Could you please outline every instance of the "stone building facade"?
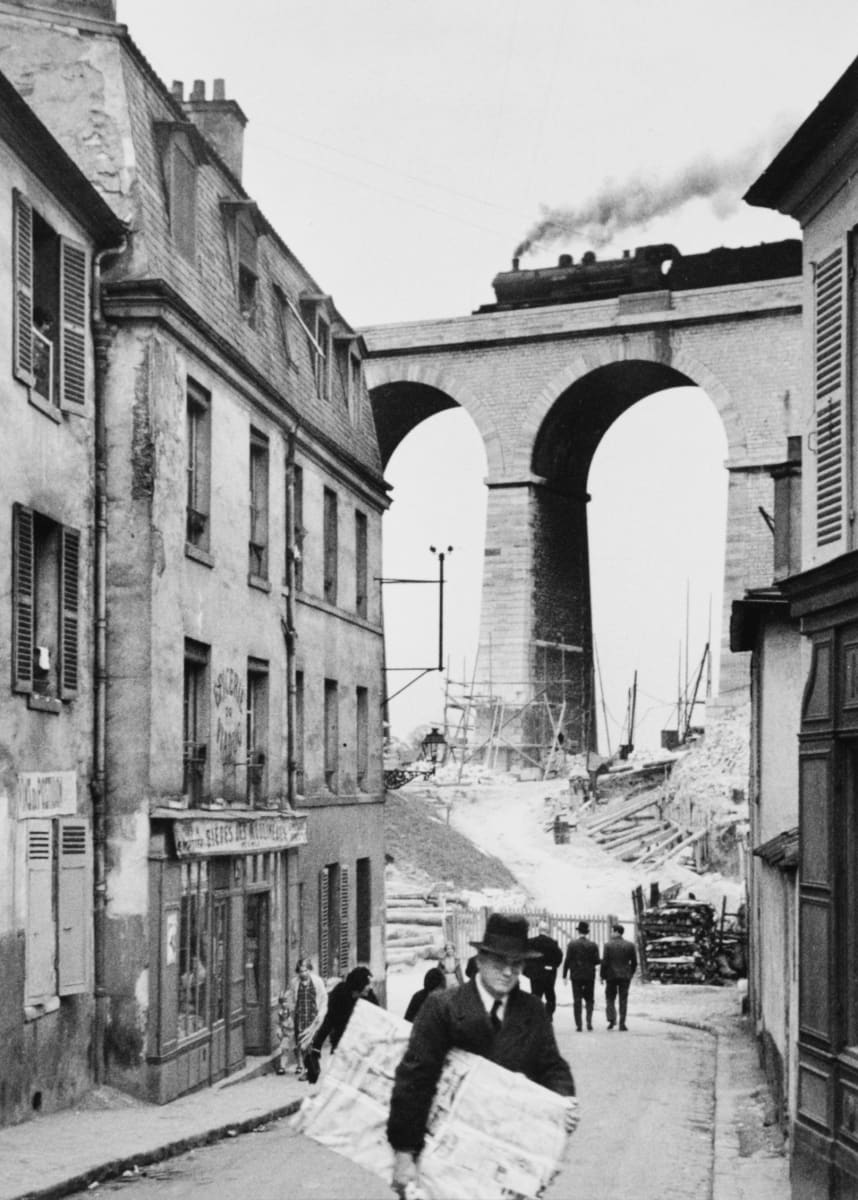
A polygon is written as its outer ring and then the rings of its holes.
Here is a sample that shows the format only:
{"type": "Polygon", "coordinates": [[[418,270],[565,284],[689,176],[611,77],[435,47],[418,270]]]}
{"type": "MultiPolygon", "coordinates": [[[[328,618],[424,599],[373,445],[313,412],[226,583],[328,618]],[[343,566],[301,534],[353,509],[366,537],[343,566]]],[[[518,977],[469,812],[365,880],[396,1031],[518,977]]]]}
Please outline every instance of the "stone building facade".
{"type": "Polygon", "coordinates": [[[95,1077],[161,1101],[218,1079],[274,1047],[276,1002],[300,953],[309,953],[326,976],[337,977],[361,960],[383,978],[383,796],[381,770],[383,651],[379,587],[381,522],[388,498],[363,373],[362,342],[240,183],[244,113],[221,84],[165,87],[115,16],[113,0],[43,3],[0,3],[1,67],[130,229],[124,252],[104,270],[99,367],[105,396],[104,470],[105,706],[103,769],[93,783],[102,832],[95,859],[95,1077]]]}
{"type": "Polygon", "coordinates": [[[97,393],[92,328],[92,274],[103,251],[121,244],[123,225],[4,77],[0,78],[0,309],[5,336],[0,341],[0,372],[4,381],[0,420],[3,468],[0,474],[0,670],[4,682],[0,692],[0,1122],[11,1122],[71,1101],[90,1083],[94,1011],[92,922],[94,727],[96,718],[95,631],[99,598],[90,564],[94,553],[95,441],[101,398],[97,393]]]}
{"type": "Polygon", "coordinates": [[[791,1147],[792,1195],[797,1200],[858,1195],[858,811],[858,548],[855,525],[856,458],[856,284],[855,265],[858,212],[858,63],[856,59],[785,145],[747,194],[747,201],[795,216],[803,228],[803,359],[799,431],[803,440],[801,566],[781,582],[781,591],[803,636],[803,695],[795,721],[798,801],[798,977],[797,1064],[791,1147]]]}

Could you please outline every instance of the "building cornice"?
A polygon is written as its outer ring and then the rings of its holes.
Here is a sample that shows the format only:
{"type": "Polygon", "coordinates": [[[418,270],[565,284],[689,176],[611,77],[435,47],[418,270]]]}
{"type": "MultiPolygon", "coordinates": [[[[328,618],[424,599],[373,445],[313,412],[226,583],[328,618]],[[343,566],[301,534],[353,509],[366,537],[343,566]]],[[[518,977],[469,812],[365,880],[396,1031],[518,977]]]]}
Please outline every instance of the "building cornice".
{"type": "Polygon", "coordinates": [[[387,507],[389,489],[381,472],[352,454],[302,412],[228,340],[215,331],[184,298],[162,279],[126,279],[105,284],[102,295],[103,312],[107,320],[116,324],[149,323],[161,326],[193,353],[205,359],[214,370],[222,371],[224,362],[232,369],[231,383],[253,404],[264,404],[269,418],[283,428],[284,433],[295,430],[303,452],[310,452],[312,443],[324,449],[331,458],[330,469],[334,471],[337,461],[343,464],[365,485],[381,507],[387,507]]]}

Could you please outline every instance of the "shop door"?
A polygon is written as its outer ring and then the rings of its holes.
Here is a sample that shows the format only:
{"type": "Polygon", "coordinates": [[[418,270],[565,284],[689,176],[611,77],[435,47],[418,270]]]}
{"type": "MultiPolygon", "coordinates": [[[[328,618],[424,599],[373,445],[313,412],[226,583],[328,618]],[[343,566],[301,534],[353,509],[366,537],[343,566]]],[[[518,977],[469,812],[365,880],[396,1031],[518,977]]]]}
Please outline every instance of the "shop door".
{"type": "Polygon", "coordinates": [[[245,1049],[248,1054],[264,1054],[270,1050],[270,1025],[268,1013],[270,986],[269,955],[269,892],[247,892],[245,899],[245,1049]]]}
{"type": "Polygon", "coordinates": [[[226,1074],[228,1061],[228,991],[228,943],[229,895],[215,893],[212,908],[211,987],[211,1010],[212,1030],[211,1053],[211,1080],[215,1081],[226,1074]]]}

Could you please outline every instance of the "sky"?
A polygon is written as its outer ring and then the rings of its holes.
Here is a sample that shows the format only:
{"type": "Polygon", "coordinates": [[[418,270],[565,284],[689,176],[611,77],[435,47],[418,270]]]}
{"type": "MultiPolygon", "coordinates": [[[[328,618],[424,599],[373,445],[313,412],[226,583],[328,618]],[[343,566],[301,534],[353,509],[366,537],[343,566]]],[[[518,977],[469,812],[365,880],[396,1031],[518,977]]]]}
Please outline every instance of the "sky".
{"type": "MultiPolygon", "coordinates": [[[[213,0],[118,0],[117,15],[166,84],[221,79],[248,119],[244,147],[244,185],[281,235],[354,327],[464,315],[493,300],[492,279],[519,251],[522,267],[544,266],[592,248],[605,258],[649,242],[672,242],[685,254],[800,235],[792,219],[744,205],[740,196],[858,54],[858,9],[848,0],[704,0],[613,0],[327,0],[246,0],[239,6],[213,0]]],[[[596,645],[602,680],[600,750],[614,749],[622,738],[628,691],[638,671],[636,745],[657,745],[660,728],[674,724],[678,683],[694,675],[708,638],[719,645],[727,442],[711,401],[697,389],[680,389],[642,401],[611,428],[590,470],[591,564],[596,645]]],[[[474,672],[483,542],[485,456],[469,416],[458,410],[427,421],[405,440],[386,468],[394,502],[385,522],[384,578],[423,577],[435,583],[383,586],[390,666],[430,666],[437,662],[438,558],[428,548],[445,549],[444,655],[453,691],[474,672]]],[[[444,720],[444,678],[436,671],[391,701],[392,733],[405,738],[415,727],[444,720]]],[[[389,696],[415,673],[390,671],[389,696]]]]}

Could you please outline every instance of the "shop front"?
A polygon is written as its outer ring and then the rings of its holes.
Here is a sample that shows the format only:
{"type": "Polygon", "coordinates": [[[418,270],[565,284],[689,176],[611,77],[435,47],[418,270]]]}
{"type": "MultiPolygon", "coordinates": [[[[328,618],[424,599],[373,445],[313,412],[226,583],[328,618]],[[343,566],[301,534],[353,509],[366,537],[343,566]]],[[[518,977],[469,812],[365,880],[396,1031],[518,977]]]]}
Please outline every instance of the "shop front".
{"type": "Polygon", "coordinates": [[[237,812],[159,809],[151,816],[150,861],[152,994],[149,1015],[147,1094],[160,1103],[213,1083],[243,1067],[248,1056],[273,1054],[276,1049],[275,1017],[278,997],[287,979],[287,961],[296,928],[301,929],[297,849],[308,841],[305,815],[266,811],[237,812]]]}

